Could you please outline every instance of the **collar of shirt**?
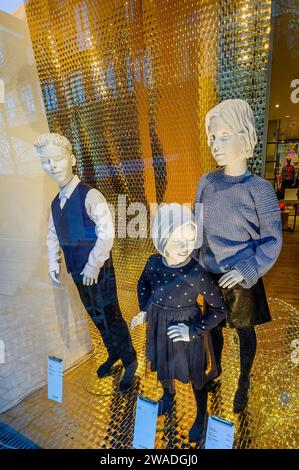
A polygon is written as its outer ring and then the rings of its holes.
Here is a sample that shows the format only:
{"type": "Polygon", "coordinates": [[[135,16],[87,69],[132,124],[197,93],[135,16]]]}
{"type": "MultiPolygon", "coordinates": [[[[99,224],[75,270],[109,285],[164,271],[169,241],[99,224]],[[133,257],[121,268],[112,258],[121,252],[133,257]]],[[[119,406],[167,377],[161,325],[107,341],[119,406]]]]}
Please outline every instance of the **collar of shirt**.
{"type": "Polygon", "coordinates": [[[77,175],[74,175],[74,176],[70,182],[60,190],[59,197],[60,200],[67,199],[69,199],[71,195],[77,186],[80,182],[80,180],[77,175]]]}

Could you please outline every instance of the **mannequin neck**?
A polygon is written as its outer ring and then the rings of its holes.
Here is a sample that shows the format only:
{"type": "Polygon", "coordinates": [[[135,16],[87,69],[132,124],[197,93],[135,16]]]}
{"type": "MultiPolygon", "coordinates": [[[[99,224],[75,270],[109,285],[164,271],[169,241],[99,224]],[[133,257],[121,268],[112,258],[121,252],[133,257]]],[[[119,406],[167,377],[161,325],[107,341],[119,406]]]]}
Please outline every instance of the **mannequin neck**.
{"type": "Polygon", "coordinates": [[[74,178],[74,174],[72,174],[67,181],[68,182],[64,182],[63,185],[58,185],[60,190],[61,190],[67,186],[73,179],[74,178]]]}
{"type": "Polygon", "coordinates": [[[169,257],[165,258],[167,257],[162,256],[162,260],[165,265],[169,267],[176,268],[178,268],[184,266],[190,262],[191,258],[189,255],[186,260],[181,263],[177,264],[175,264],[175,260],[173,258],[169,257]]]}
{"type": "Polygon", "coordinates": [[[228,176],[240,176],[247,172],[247,160],[246,158],[244,159],[238,159],[231,162],[224,166],[224,174],[228,176]]]}

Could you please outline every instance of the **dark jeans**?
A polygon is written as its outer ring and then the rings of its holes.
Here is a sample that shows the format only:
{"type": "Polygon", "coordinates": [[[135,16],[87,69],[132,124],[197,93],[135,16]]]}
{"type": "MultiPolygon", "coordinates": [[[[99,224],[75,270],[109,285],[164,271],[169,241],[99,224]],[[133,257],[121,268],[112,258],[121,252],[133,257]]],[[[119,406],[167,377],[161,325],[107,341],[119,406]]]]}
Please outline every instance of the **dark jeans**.
{"type": "Polygon", "coordinates": [[[118,300],[116,282],[114,268],[110,257],[105,263],[100,271],[97,284],[90,286],[83,285],[83,276],[77,273],[72,273],[72,276],[80,295],[83,304],[94,323],[100,332],[104,343],[108,352],[109,357],[113,360],[121,359],[125,367],[136,359],[136,352],[134,349],[128,327],[121,313],[118,300]]]}

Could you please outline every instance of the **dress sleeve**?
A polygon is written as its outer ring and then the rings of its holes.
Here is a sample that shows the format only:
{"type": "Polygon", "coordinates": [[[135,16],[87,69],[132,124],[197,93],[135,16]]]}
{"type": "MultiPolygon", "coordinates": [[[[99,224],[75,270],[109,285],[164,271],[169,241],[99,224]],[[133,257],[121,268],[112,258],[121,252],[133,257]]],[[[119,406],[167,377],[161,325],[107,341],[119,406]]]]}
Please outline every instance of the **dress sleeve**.
{"type": "Polygon", "coordinates": [[[189,333],[191,342],[207,331],[212,329],[225,319],[228,312],[228,310],[220,289],[214,282],[212,277],[205,271],[200,274],[199,283],[199,294],[203,295],[207,305],[206,313],[201,317],[197,318],[191,323],[189,333]]]}
{"type": "Polygon", "coordinates": [[[282,244],[282,227],[280,210],[277,198],[274,190],[272,184],[265,180],[260,182],[258,187],[254,194],[256,210],[259,220],[260,242],[254,255],[246,259],[240,261],[232,268],[237,270],[242,275],[245,280],[239,283],[243,288],[250,288],[264,275],[269,271],[276,261],[280,252],[282,244]]]}
{"type": "Polygon", "coordinates": [[[145,311],[147,303],[151,295],[152,289],[151,285],[150,268],[152,267],[153,263],[151,257],[150,257],[147,262],[138,282],[137,291],[139,306],[141,311],[145,311]]]}

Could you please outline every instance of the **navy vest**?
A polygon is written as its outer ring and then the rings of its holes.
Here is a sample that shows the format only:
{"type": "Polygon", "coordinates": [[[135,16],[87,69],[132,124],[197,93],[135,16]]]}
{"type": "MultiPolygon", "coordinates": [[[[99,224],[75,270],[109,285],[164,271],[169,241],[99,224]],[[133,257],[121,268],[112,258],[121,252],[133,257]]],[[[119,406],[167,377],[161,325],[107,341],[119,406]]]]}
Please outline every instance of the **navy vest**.
{"type": "Polygon", "coordinates": [[[97,239],[95,228],[95,224],[89,217],[86,211],[85,204],[86,195],[92,188],[87,184],[80,182],[71,195],[66,201],[64,206],[61,210],[60,206],[59,193],[54,199],[51,205],[54,224],[60,245],[63,251],[68,272],[73,273],[80,273],[83,269],[88,260],[89,255],[95,244],[97,239]]]}

